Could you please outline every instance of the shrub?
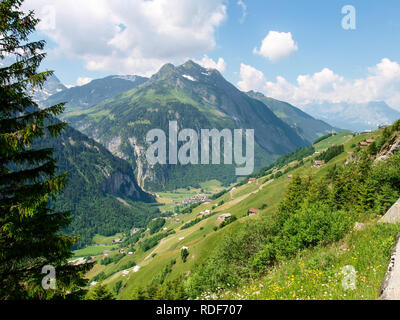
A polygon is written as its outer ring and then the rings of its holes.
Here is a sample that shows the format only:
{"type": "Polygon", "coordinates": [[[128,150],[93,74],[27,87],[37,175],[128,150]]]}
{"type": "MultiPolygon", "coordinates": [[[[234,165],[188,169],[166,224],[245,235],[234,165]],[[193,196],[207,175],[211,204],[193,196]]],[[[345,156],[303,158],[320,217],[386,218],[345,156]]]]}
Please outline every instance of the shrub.
{"type": "Polygon", "coordinates": [[[181,258],[183,263],[187,263],[186,262],[189,255],[189,253],[187,249],[185,248],[181,250],[181,258]]]}

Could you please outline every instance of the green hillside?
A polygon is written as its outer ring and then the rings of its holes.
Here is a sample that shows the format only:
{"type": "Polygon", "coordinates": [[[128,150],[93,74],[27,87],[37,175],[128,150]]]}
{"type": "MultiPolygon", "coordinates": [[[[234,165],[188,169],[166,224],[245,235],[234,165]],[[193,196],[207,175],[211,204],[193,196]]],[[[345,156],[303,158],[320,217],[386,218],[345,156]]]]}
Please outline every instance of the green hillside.
{"type": "Polygon", "coordinates": [[[235,191],[225,193],[207,205],[200,205],[190,212],[166,218],[165,229],[154,235],[144,233],[131,237],[127,235],[122,247],[133,252],[133,255],[122,255],[118,261],[107,266],[101,265],[101,257],[96,258],[101,267],[89,275],[93,281],[102,281],[122,299],[184,299],[200,297],[207,299],[376,299],[396,236],[400,230],[400,226],[377,225],[376,220],[400,197],[400,159],[398,155],[376,164],[372,161],[393,135],[398,135],[399,125],[398,121],[393,127],[366,135],[351,136],[346,133],[323,140],[314,146],[316,150],[325,150],[326,145],[334,145],[339,141],[343,141],[344,151],[321,167],[313,167],[314,160],[322,153],[311,155],[276,168],[278,170],[262,176],[249,183],[237,185],[235,191]],[[355,292],[345,292],[340,286],[343,276],[340,272],[345,265],[354,265],[360,275],[357,281],[360,289],[355,292]],[[225,213],[231,213],[234,218],[221,228],[217,217],[225,213]],[[373,146],[362,150],[357,143],[372,138],[377,139],[373,146]],[[364,223],[365,228],[359,232],[353,229],[356,222],[364,223]],[[246,215],[250,208],[261,210],[258,214],[251,216],[246,215]],[[184,263],[182,256],[182,247],[187,247],[188,255],[184,263]],[[210,216],[199,215],[206,210],[210,210],[210,216]],[[143,249],[143,243],[151,245],[143,249]]]}

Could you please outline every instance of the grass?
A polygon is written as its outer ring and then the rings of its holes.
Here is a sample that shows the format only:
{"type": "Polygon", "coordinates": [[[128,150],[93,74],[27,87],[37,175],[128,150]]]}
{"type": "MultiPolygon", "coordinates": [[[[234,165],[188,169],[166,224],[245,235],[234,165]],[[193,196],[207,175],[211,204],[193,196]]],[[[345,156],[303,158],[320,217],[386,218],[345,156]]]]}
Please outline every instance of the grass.
{"type": "Polygon", "coordinates": [[[97,244],[98,245],[111,245],[113,240],[117,238],[122,238],[122,233],[118,233],[118,234],[112,236],[106,237],[107,236],[98,235],[98,234],[93,237],[93,243],[97,244]]]}
{"type": "Polygon", "coordinates": [[[283,263],[272,270],[261,280],[255,281],[237,290],[222,293],[218,298],[225,299],[268,300],[376,300],[379,295],[379,290],[385,275],[397,234],[400,232],[400,225],[379,224],[373,221],[367,228],[361,231],[354,231],[344,240],[328,247],[320,247],[302,252],[297,258],[283,263]],[[343,286],[345,281],[353,277],[344,267],[349,266],[355,269],[354,283],[355,287],[343,286]]]}
{"type": "Polygon", "coordinates": [[[333,145],[339,145],[344,144],[352,139],[352,133],[348,131],[346,131],[338,134],[334,136],[324,140],[320,142],[315,145],[314,146],[317,151],[331,147],[333,145]]]}
{"type": "Polygon", "coordinates": [[[106,245],[108,246],[97,245],[93,245],[95,246],[89,246],[85,248],[79,250],[73,251],[73,257],[75,258],[79,257],[94,256],[102,254],[105,251],[110,251],[116,248],[116,246],[106,245]]]}

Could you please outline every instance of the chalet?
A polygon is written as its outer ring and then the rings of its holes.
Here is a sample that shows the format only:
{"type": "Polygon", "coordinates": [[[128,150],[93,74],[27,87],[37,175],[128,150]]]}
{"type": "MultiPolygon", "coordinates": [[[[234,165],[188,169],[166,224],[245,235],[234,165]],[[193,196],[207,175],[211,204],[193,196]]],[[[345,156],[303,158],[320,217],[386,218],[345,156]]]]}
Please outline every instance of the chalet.
{"type": "Polygon", "coordinates": [[[224,221],[232,217],[232,214],[228,213],[224,214],[223,214],[218,217],[219,222],[220,221],[224,221]]]}
{"type": "Polygon", "coordinates": [[[375,142],[377,140],[373,139],[368,139],[365,141],[369,144],[371,144],[375,142]]]}
{"type": "Polygon", "coordinates": [[[248,215],[254,215],[259,213],[259,210],[257,209],[252,208],[248,210],[248,215]]]}
{"type": "Polygon", "coordinates": [[[118,251],[122,254],[126,252],[125,251],[124,249],[120,249],[120,251],[118,251]]]}
{"type": "Polygon", "coordinates": [[[369,144],[365,141],[363,141],[359,143],[359,145],[361,148],[365,148],[369,146],[369,144]]]}
{"type": "Polygon", "coordinates": [[[289,179],[293,178],[293,176],[294,175],[290,174],[286,177],[289,179]]]}
{"type": "Polygon", "coordinates": [[[122,242],[122,239],[121,238],[117,238],[113,240],[112,239],[112,243],[118,243],[122,242]]]}
{"type": "Polygon", "coordinates": [[[316,167],[320,167],[324,165],[325,165],[325,161],[316,160],[314,163],[315,168],[316,167]]]}
{"type": "Polygon", "coordinates": [[[249,178],[248,184],[249,183],[250,184],[254,182],[256,179],[257,178],[249,178]]]}

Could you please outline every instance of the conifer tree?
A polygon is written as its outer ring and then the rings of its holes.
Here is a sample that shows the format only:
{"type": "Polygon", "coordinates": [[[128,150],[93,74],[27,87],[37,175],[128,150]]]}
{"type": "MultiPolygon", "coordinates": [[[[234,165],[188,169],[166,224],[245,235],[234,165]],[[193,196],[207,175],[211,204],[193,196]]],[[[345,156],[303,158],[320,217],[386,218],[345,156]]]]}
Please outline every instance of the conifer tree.
{"type": "Polygon", "coordinates": [[[61,234],[60,230],[70,223],[70,212],[56,212],[48,208],[49,202],[61,192],[66,182],[66,174],[56,175],[56,161],[52,156],[52,149],[34,149],[34,142],[45,136],[56,137],[66,125],[55,118],[63,111],[63,103],[41,110],[29,92],[40,89],[52,72],[38,72],[39,65],[46,55],[43,51],[45,45],[44,41],[29,42],[28,36],[33,32],[39,20],[35,17],[33,11],[26,13],[21,10],[23,0],[1,0],[0,5],[0,94],[0,299],[31,299],[74,298],[81,297],[84,293],[81,287],[86,283],[82,279],[83,273],[92,266],[88,264],[78,266],[68,265],[67,260],[71,255],[71,247],[77,239],[61,234]],[[55,289],[46,289],[41,285],[46,274],[42,273],[43,267],[50,265],[55,268],[55,289]]]}
{"type": "Polygon", "coordinates": [[[89,291],[86,297],[87,300],[115,300],[115,298],[113,294],[110,290],[108,290],[106,286],[101,283],[99,283],[90,291],[89,291]]]}

